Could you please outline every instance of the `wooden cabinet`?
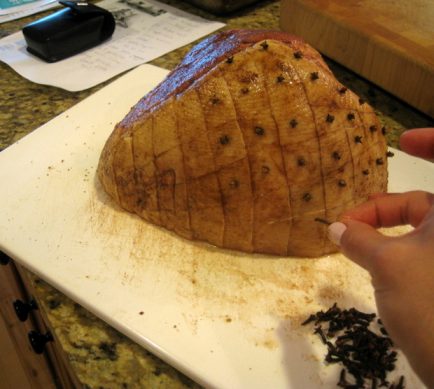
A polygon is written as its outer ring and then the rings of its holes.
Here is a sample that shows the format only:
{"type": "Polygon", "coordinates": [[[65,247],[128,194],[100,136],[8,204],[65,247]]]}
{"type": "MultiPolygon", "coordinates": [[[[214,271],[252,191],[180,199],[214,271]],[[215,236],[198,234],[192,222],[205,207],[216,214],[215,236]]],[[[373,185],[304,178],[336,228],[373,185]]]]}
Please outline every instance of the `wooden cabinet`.
{"type": "MultiPolygon", "coordinates": [[[[36,309],[30,311],[25,321],[19,320],[14,307],[14,301],[20,300],[26,304],[34,298],[32,291],[33,287],[27,271],[9,259],[8,264],[0,265],[0,349],[2,355],[0,359],[0,389],[34,389],[79,388],[81,385],[69,365],[67,358],[60,345],[56,340],[54,334],[50,329],[43,311],[36,309]],[[42,353],[38,354],[33,349],[29,339],[29,334],[32,330],[34,334],[40,334],[43,339],[52,339],[45,344],[42,353]]],[[[1,253],[3,262],[7,262],[7,257],[1,253]]],[[[32,305],[38,306],[37,300],[32,305]]]]}

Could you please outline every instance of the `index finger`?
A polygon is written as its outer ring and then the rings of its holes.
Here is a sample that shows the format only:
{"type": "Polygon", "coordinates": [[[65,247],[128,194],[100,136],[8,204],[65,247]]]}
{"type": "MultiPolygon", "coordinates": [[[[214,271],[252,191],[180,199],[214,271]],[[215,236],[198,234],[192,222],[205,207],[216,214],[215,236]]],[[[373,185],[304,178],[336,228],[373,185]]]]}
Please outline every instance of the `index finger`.
{"type": "Polygon", "coordinates": [[[418,128],[416,129],[408,130],[401,135],[400,140],[400,145],[401,149],[407,153],[418,157],[427,159],[432,160],[434,159],[434,128],[418,128]]]}
{"type": "Polygon", "coordinates": [[[340,217],[343,219],[351,219],[360,221],[368,224],[376,228],[410,224],[414,227],[418,226],[430,210],[434,203],[434,195],[430,193],[421,191],[414,191],[405,193],[393,194],[387,194],[383,196],[373,198],[373,199],[362,204],[357,207],[347,211],[340,217]]]}

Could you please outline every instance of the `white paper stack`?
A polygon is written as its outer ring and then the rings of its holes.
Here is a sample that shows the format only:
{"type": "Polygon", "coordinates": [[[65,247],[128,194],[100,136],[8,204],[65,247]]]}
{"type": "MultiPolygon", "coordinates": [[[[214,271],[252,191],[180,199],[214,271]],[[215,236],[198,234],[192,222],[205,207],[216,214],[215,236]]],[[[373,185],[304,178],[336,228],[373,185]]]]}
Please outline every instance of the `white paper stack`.
{"type": "Polygon", "coordinates": [[[224,23],[207,20],[153,0],[105,0],[96,4],[110,11],[116,20],[116,29],[111,39],[96,47],[74,56],[55,63],[47,63],[27,52],[25,39],[21,31],[6,37],[0,40],[0,60],[6,63],[22,76],[34,82],[59,87],[69,91],[78,91],[86,89],[110,79],[114,76],[167,53],[194,41],[224,26],[224,23]]]}
{"type": "Polygon", "coordinates": [[[0,23],[18,19],[50,9],[58,6],[57,0],[0,0],[0,23]]]}

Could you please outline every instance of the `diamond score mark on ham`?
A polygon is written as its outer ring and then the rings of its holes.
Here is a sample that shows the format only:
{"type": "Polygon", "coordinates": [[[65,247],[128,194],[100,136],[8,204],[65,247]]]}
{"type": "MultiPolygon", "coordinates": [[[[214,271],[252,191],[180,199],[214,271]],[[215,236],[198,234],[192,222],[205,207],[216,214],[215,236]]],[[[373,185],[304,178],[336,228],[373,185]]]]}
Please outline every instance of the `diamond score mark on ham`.
{"type": "Polygon", "coordinates": [[[342,212],[365,201],[371,193],[387,191],[387,149],[385,133],[372,108],[364,101],[336,80],[318,52],[299,38],[282,32],[251,30],[233,30],[213,35],[195,46],[161,84],[139,101],[116,127],[106,143],[99,161],[98,174],[102,187],[125,210],[136,213],[146,221],[166,228],[187,239],[204,241],[219,247],[253,253],[314,257],[337,251],[335,247],[327,238],[327,226],[317,220],[337,220],[342,212]]]}

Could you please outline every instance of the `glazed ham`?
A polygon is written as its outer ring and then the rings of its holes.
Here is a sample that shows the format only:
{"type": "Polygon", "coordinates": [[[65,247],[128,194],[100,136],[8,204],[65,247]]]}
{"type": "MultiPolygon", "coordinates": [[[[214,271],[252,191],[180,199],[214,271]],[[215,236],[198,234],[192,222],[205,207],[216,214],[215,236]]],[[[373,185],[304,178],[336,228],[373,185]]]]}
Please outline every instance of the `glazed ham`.
{"type": "Polygon", "coordinates": [[[318,52],[298,38],[281,32],[240,30],[224,32],[210,37],[194,47],[177,68],[156,88],[140,100],[116,127],[105,145],[99,162],[98,175],[104,189],[122,208],[137,214],[145,220],[175,232],[184,238],[203,241],[227,249],[287,256],[320,256],[337,250],[326,237],[326,226],[320,220],[335,221],[343,211],[366,200],[370,193],[387,191],[387,149],[384,132],[372,108],[336,80],[318,52]]]}

